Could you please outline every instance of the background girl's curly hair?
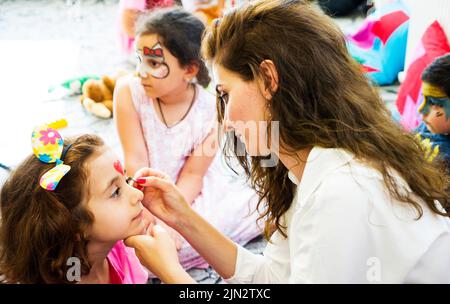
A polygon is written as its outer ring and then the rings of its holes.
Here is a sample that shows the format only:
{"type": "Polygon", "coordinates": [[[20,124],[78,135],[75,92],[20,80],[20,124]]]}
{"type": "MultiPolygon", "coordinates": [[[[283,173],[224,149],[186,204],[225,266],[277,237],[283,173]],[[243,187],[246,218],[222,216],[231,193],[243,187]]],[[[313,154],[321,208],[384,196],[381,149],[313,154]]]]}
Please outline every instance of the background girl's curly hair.
{"type": "Polygon", "coordinates": [[[201,46],[201,39],[206,26],[196,17],[182,8],[162,8],[140,16],[136,24],[136,36],[148,34],[156,34],[164,46],[169,50],[171,54],[177,58],[182,67],[192,64],[196,64],[200,67],[196,77],[199,84],[206,88],[209,84],[211,80],[206,66],[201,58],[200,50],[201,46]]]}
{"type": "Polygon", "coordinates": [[[88,198],[88,173],[86,169],[86,162],[91,157],[104,145],[102,139],[94,135],[84,135],[74,139],[65,139],[64,146],[72,144],[65,157],[64,163],[71,166],[70,170],[61,180],[55,191],[48,191],[42,188],[39,184],[40,177],[56,165],[41,163],[33,154],[26,158],[12,173],[1,189],[0,200],[1,215],[0,238],[0,272],[5,278],[8,283],[76,283],[67,281],[66,275],[68,268],[73,265],[66,266],[69,257],[79,257],[81,264],[81,275],[88,274],[90,269],[87,253],[87,244],[86,233],[93,222],[93,215],[87,210],[83,204],[88,198]]]}

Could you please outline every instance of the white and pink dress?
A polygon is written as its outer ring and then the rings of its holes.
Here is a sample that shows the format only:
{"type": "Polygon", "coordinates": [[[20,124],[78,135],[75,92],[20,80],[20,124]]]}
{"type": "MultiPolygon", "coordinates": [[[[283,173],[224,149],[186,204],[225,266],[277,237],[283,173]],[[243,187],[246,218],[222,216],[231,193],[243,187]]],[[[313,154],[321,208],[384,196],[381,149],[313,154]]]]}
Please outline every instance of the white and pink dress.
{"type": "MultiPolygon", "coordinates": [[[[196,98],[188,114],[181,122],[169,128],[160,120],[156,112],[157,104],[147,96],[138,77],[131,77],[124,81],[128,81],[134,106],[139,116],[142,129],[150,162],[149,167],[165,172],[175,182],[188,157],[196,146],[202,143],[216,122],[216,113],[215,96],[196,84],[196,98]]],[[[237,175],[226,166],[221,152],[219,150],[203,179],[203,187],[200,194],[193,203],[192,207],[211,224],[238,244],[243,245],[262,233],[262,225],[257,225],[258,212],[255,212],[258,200],[257,194],[248,185],[244,177],[237,175]]],[[[180,261],[185,269],[208,266],[200,255],[185,241],[179,253],[180,261]]]]}

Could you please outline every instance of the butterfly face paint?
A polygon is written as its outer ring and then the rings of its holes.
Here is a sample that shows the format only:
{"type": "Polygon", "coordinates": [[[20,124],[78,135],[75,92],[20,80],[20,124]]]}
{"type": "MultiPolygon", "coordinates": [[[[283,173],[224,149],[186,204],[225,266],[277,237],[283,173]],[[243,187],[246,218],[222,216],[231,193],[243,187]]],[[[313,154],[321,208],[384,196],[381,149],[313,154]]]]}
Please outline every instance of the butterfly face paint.
{"type": "Polygon", "coordinates": [[[118,160],[116,160],[113,165],[115,170],[120,174],[126,178],[126,183],[130,185],[131,186],[133,186],[139,190],[142,190],[143,188],[141,186],[137,185],[137,181],[134,178],[127,176],[125,171],[122,166],[120,161],[118,160]]]}
{"type": "Polygon", "coordinates": [[[145,78],[149,75],[155,78],[160,79],[164,79],[169,75],[170,71],[169,67],[165,61],[163,50],[160,43],[158,42],[151,48],[144,46],[142,50],[137,50],[137,61],[138,61],[136,69],[141,77],[145,78]]]}
{"type": "Polygon", "coordinates": [[[119,160],[116,160],[113,165],[115,170],[120,174],[123,176],[125,175],[123,174],[125,174],[121,164],[119,160]]]}

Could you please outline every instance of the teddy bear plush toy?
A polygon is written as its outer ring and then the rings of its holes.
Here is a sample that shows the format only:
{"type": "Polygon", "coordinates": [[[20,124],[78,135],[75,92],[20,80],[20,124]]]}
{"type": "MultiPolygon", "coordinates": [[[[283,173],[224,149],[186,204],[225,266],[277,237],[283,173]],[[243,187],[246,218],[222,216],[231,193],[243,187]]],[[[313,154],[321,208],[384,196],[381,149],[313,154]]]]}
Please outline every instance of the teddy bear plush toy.
{"type": "Polygon", "coordinates": [[[100,118],[107,119],[112,117],[113,109],[113,95],[114,89],[116,82],[117,77],[102,76],[101,79],[90,79],[85,82],[82,87],[82,94],[80,100],[83,106],[87,111],[100,118]]]}

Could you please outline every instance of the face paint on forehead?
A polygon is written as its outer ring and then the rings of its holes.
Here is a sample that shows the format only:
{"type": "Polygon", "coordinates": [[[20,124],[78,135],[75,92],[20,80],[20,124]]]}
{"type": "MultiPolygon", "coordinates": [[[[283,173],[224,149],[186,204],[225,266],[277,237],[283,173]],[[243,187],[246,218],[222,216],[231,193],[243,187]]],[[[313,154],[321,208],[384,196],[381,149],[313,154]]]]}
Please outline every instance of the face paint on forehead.
{"type": "Polygon", "coordinates": [[[143,55],[146,56],[150,57],[154,57],[162,59],[163,62],[164,60],[164,53],[160,43],[159,42],[155,44],[151,49],[145,46],[143,48],[143,55]]]}
{"type": "Polygon", "coordinates": [[[120,161],[118,160],[116,160],[113,165],[115,170],[120,174],[123,176],[124,176],[124,171],[120,161]]]}
{"type": "Polygon", "coordinates": [[[170,71],[169,67],[165,61],[164,54],[161,44],[158,42],[151,48],[144,46],[142,50],[137,50],[138,62],[136,68],[138,72],[141,77],[146,78],[149,74],[153,77],[159,79],[164,79],[169,75],[170,71]]]}

